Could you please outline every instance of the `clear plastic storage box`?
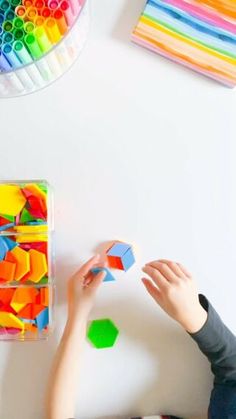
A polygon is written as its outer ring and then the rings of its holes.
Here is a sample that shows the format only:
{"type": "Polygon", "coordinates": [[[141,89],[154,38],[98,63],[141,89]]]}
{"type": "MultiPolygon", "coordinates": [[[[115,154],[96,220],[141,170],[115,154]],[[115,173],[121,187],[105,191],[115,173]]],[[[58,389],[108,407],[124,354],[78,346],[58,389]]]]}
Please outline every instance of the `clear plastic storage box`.
{"type": "Polygon", "coordinates": [[[86,40],[89,28],[89,19],[88,2],[85,0],[0,0],[0,97],[12,97],[33,92],[46,86],[51,83],[63,74],[75,61],[82,49],[86,40]]]}
{"type": "Polygon", "coordinates": [[[52,194],[50,186],[46,181],[24,181],[0,182],[0,188],[0,340],[35,340],[47,338],[52,330],[52,325],[54,293],[54,259],[52,247],[53,218],[52,209],[52,194]]]}

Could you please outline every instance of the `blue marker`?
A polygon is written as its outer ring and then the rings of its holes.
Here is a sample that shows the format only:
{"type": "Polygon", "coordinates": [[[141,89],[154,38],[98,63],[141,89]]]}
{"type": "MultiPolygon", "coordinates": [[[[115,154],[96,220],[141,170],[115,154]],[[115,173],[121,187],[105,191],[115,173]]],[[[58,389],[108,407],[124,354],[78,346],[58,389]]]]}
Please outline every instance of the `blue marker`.
{"type": "Polygon", "coordinates": [[[8,71],[12,69],[11,65],[10,64],[2,52],[0,50],[0,70],[3,71],[8,71]]]}
{"type": "Polygon", "coordinates": [[[10,64],[11,64],[12,68],[17,68],[21,66],[21,62],[20,61],[15,53],[11,44],[7,43],[8,44],[4,44],[2,48],[3,52],[10,64]]]}

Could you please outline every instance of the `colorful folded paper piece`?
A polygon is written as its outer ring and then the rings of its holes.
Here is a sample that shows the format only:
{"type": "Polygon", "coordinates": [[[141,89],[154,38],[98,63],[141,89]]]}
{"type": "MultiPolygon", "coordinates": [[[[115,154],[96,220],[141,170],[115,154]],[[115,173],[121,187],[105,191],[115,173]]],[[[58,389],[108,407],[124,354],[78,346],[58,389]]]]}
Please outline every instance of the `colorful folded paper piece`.
{"type": "Polygon", "coordinates": [[[148,0],[139,21],[134,30],[132,36],[132,40],[136,43],[189,68],[212,78],[230,87],[236,86],[236,4],[235,0],[148,0]]]}
{"type": "Polygon", "coordinates": [[[106,275],[103,281],[105,282],[114,281],[115,279],[111,272],[108,268],[102,267],[95,267],[97,268],[92,268],[91,271],[93,273],[96,275],[101,272],[105,272],[106,274],[106,275]]]}
{"type": "Polygon", "coordinates": [[[93,320],[90,324],[87,333],[87,337],[88,339],[95,348],[99,349],[111,347],[115,344],[117,337],[118,337],[119,331],[115,324],[109,319],[96,319],[98,320],[93,320]]]}
{"type": "Polygon", "coordinates": [[[110,247],[106,253],[109,267],[112,268],[127,271],[135,262],[134,256],[131,245],[124,243],[118,242],[114,244],[113,244],[111,248],[110,247]]]}
{"type": "Polygon", "coordinates": [[[50,291],[49,287],[36,288],[36,287],[11,287],[7,288],[0,288],[0,334],[17,334],[26,336],[27,334],[32,333],[47,331],[49,324],[49,311],[50,291]]]}

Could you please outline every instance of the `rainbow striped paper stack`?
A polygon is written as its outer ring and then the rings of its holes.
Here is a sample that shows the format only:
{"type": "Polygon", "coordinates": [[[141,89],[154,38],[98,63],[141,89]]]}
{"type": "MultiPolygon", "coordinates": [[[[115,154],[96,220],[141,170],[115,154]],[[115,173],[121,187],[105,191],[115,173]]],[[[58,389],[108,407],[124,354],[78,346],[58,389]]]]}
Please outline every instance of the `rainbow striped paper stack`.
{"type": "Polygon", "coordinates": [[[230,87],[236,86],[236,0],[148,0],[139,21],[132,34],[132,40],[137,43],[157,53],[214,79],[230,87]]]}

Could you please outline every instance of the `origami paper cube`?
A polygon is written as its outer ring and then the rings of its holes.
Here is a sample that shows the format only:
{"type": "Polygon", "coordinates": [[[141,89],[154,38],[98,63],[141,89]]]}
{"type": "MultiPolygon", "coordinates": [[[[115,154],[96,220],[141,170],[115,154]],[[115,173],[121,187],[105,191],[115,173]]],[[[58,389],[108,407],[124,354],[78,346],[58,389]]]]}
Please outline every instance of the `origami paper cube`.
{"type": "Polygon", "coordinates": [[[135,261],[133,253],[132,248],[130,245],[123,243],[115,243],[107,252],[107,256],[109,267],[117,269],[126,271],[133,265],[135,261]]]}
{"type": "Polygon", "coordinates": [[[212,78],[230,87],[236,86],[236,4],[235,0],[148,0],[139,21],[132,34],[132,40],[137,43],[157,53],[189,68],[212,78]]]}

